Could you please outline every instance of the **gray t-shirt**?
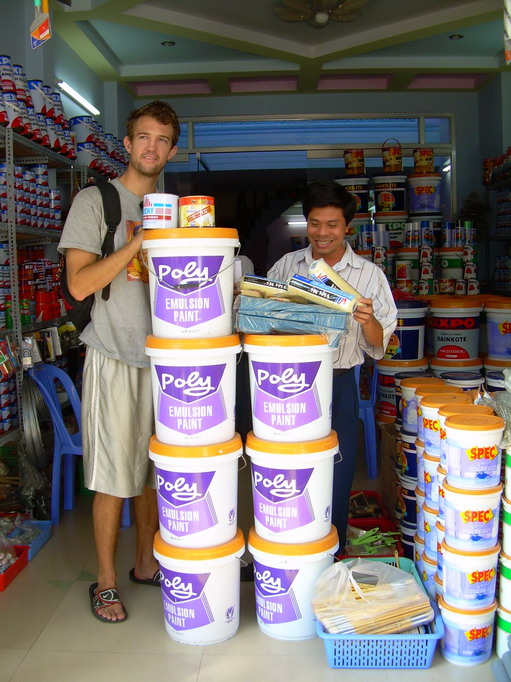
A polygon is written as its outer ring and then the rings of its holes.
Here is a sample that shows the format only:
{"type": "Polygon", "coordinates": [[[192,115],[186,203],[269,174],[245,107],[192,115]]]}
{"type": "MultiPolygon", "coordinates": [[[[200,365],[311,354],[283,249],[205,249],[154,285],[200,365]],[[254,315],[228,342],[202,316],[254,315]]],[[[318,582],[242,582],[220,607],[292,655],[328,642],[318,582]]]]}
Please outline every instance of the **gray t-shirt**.
{"type": "MultiPolygon", "coordinates": [[[[137,367],[146,367],[150,364],[145,352],[145,338],[152,330],[147,270],[139,253],[111,283],[109,301],[102,300],[102,290],[96,293],[91,315],[92,319],[80,336],[81,340],[107,356],[137,367]]],[[[101,195],[97,188],[87,188],[76,196],[72,203],[57,250],[64,254],[69,247],[101,255],[101,248],[106,231],[101,195]]],[[[133,233],[134,228],[142,223],[141,197],[127,190],[118,179],[113,179],[113,183],[119,192],[121,201],[122,217],[114,237],[114,249],[118,250],[124,245],[133,233]]]]}

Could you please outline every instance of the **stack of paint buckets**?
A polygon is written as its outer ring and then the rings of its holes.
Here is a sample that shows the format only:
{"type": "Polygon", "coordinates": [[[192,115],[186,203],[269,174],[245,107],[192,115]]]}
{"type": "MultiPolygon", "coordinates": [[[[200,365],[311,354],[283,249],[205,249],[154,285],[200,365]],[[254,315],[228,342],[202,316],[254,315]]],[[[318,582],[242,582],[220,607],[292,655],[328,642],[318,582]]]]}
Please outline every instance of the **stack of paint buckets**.
{"type": "Polygon", "coordinates": [[[248,353],[253,429],[247,436],[246,453],[250,455],[254,511],[254,527],[249,531],[248,547],[254,559],[254,574],[257,621],[262,632],[274,638],[289,640],[301,640],[316,636],[314,616],[311,605],[312,590],[319,575],[332,564],[339,545],[337,531],[331,522],[334,455],[338,452],[338,437],[331,429],[333,350],[320,335],[267,335],[247,334],[243,343],[244,351],[248,353]]]}
{"type": "Polygon", "coordinates": [[[350,224],[346,237],[353,247],[355,248],[360,237],[367,234],[371,225],[369,209],[369,179],[365,172],[364,152],[363,149],[350,149],[344,151],[345,173],[345,177],[337,179],[335,181],[356,197],[356,212],[354,217],[350,224]]]}
{"type": "Polygon", "coordinates": [[[511,447],[509,446],[502,452],[503,458],[503,466],[505,486],[502,500],[501,521],[501,536],[502,550],[499,561],[498,607],[496,621],[496,653],[501,659],[507,652],[509,656],[509,636],[511,632],[511,447]]]}
{"type": "Polygon", "coordinates": [[[160,563],[162,596],[165,628],[172,639],[185,644],[206,645],[224,641],[236,633],[239,625],[240,559],[245,549],[243,534],[237,527],[238,458],[242,455],[242,442],[234,427],[236,355],[241,349],[238,335],[232,333],[233,273],[234,251],[239,245],[237,230],[224,228],[166,229],[165,221],[159,221],[157,230],[146,224],[143,248],[147,250],[153,335],[146,337],[146,352],[150,359],[156,433],[150,440],[149,455],[155,463],[159,521],[159,530],[154,539],[154,554],[160,563]]]}

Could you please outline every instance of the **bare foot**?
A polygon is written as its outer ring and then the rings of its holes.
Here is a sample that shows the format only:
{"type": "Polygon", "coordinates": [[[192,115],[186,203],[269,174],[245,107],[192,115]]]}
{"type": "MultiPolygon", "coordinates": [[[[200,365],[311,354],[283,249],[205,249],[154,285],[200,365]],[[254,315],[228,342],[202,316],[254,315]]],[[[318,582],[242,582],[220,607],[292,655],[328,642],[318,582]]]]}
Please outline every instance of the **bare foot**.
{"type": "Polygon", "coordinates": [[[89,595],[93,614],[100,620],[104,622],[120,622],[126,619],[128,614],[119,596],[116,588],[109,588],[102,590],[98,590],[98,583],[93,583],[89,589],[89,595]]]}

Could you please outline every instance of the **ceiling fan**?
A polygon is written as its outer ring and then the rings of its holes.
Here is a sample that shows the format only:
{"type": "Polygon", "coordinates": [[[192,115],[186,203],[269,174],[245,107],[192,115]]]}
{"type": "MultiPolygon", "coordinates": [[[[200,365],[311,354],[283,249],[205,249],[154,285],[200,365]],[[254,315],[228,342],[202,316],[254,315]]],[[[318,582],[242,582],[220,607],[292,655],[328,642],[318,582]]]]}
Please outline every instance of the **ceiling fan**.
{"type": "Polygon", "coordinates": [[[288,23],[299,23],[304,22],[313,27],[318,29],[323,28],[332,20],[343,23],[348,23],[359,19],[362,15],[363,10],[370,0],[280,0],[281,4],[273,7],[273,13],[276,18],[288,23]]]}

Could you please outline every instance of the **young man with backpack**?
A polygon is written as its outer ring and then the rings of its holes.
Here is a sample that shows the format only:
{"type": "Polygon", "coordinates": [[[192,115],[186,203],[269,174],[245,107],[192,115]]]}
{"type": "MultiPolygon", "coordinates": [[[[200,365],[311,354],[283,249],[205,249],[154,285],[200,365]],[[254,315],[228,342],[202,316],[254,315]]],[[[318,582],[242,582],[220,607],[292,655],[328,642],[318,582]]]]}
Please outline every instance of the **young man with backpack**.
{"type": "Polygon", "coordinates": [[[151,333],[151,318],[147,272],[143,266],[140,251],[143,238],[142,221],[142,201],[145,194],[156,192],[158,176],[176,152],[180,128],[177,116],[172,107],[161,101],[154,101],[129,114],[124,144],[130,156],[126,173],[112,181],[120,196],[121,219],[114,236],[114,251],[105,256],[102,249],[107,229],[101,192],[95,187],[83,189],[72,203],[59,245],[59,251],[65,255],[69,293],[79,302],[95,293],[90,322],[79,336],[87,348],[83,374],[82,405],[83,458],[85,485],[94,492],[93,520],[98,566],[97,582],[90,585],[89,594],[93,614],[102,621],[112,623],[126,620],[128,613],[118,594],[115,560],[123,499],[134,497],[136,529],[136,556],[130,579],[138,583],[159,586],[159,569],[152,551],[153,538],[158,526],[158,519],[153,467],[148,455],[148,441],[154,430],[150,367],[145,351],[145,336],[151,333]],[[109,297],[102,295],[104,288],[109,286],[109,297]]]}

